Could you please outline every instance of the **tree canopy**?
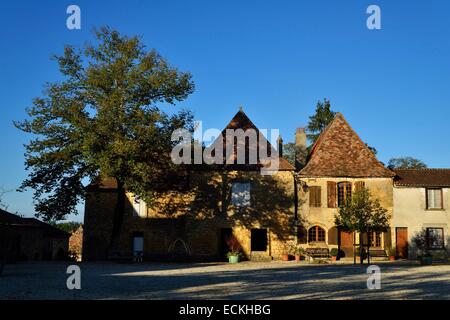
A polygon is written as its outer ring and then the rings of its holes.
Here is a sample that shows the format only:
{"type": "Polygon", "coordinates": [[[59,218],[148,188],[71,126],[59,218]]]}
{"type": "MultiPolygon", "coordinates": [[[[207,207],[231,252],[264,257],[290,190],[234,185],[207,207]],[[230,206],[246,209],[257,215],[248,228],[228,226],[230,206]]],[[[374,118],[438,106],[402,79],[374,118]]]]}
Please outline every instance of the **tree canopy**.
{"type": "Polygon", "coordinates": [[[315,114],[309,117],[309,121],[307,127],[307,136],[313,145],[323,131],[334,118],[337,112],[332,111],[331,108],[330,100],[325,98],[322,102],[318,100],[316,107],[315,114]]]}
{"type": "Polygon", "coordinates": [[[171,135],[176,128],[187,128],[192,130],[192,114],[187,111],[173,109],[168,112],[162,111],[161,106],[167,107],[187,98],[194,91],[194,84],[190,73],[178,71],[154,50],[147,50],[139,37],[128,37],[108,27],[104,27],[94,32],[95,41],[82,48],[66,46],[62,55],[54,57],[59,67],[63,80],[46,84],[42,97],[35,98],[31,107],[27,111],[29,118],[15,123],[17,128],[34,136],[25,147],[25,164],[29,174],[19,190],[33,188],[36,214],[48,221],[64,219],[67,214],[76,213],[76,205],[86,194],[86,185],[102,176],[116,178],[119,197],[116,212],[116,221],[123,214],[124,187],[144,198],[150,197],[147,191],[164,181],[164,177],[175,167],[170,160],[171,135]]]}
{"type": "MultiPolygon", "coordinates": [[[[362,234],[372,232],[385,232],[389,227],[389,222],[390,216],[387,210],[381,206],[379,199],[373,198],[370,192],[367,188],[361,188],[355,191],[350,200],[347,201],[344,205],[340,206],[336,215],[335,216],[335,223],[341,230],[351,232],[358,232],[361,245],[363,241],[362,234]]],[[[363,260],[363,247],[360,245],[360,250],[361,264],[363,260]]]]}
{"type": "Polygon", "coordinates": [[[391,158],[388,163],[388,168],[391,169],[422,169],[427,168],[427,165],[422,161],[418,159],[416,159],[412,157],[406,156],[408,157],[391,158]]]}

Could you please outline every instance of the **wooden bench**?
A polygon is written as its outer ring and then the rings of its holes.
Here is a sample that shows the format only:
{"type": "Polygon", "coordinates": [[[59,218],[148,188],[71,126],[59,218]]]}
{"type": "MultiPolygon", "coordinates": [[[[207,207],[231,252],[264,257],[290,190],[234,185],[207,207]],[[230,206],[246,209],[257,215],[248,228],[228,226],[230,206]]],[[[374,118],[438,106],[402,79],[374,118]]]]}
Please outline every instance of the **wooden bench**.
{"type": "Polygon", "coordinates": [[[387,255],[385,250],[381,249],[370,249],[369,247],[369,253],[370,257],[383,258],[387,258],[387,255]]]}
{"type": "Polygon", "coordinates": [[[306,251],[306,255],[314,259],[326,259],[330,257],[329,250],[328,248],[307,248],[306,251]]]}

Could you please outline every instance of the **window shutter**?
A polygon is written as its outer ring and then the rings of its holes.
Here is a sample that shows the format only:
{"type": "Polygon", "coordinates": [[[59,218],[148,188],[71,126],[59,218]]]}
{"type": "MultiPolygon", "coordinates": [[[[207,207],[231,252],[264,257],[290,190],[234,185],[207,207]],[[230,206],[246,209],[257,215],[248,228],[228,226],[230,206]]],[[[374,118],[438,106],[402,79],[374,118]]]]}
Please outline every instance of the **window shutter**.
{"type": "Polygon", "coordinates": [[[359,191],[363,189],[364,187],[365,189],[365,182],[363,181],[358,181],[356,182],[355,183],[355,191],[359,191]]]}
{"type": "Polygon", "coordinates": [[[335,208],[336,206],[336,182],[329,181],[328,180],[327,185],[328,207],[330,208],[335,208]]]}
{"type": "Polygon", "coordinates": [[[300,244],[306,244],[307,242],[307,231],[304,227],[300,226],[297,229],[297,243],[300,244]]]}
{"type": "Polygon", "coordinates": [[[321,205],[321,187],[319,186],[311,186],[309,189],[309,201],[310,207],[320,207],[321,205]]]}

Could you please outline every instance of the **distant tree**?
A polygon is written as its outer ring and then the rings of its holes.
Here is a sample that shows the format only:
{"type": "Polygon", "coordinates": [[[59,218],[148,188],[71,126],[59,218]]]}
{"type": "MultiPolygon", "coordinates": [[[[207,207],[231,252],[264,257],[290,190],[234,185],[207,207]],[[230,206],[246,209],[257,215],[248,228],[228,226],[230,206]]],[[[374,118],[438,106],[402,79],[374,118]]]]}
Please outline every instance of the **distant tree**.
{"type": "Polygon", "coordinates": [[[283,158],[284,158],[292,165],[297,169],[301,169],[304,164],[304,160],[306,159],[306,150],[302,150],[302,149],[295,145],[295,143],[287,143],[283,145],[283,158]]]}
{"type": "Polygon", "coordinates": [[[33,139],[26,145],[25,162],[27,170],[31,171],[19,190],[30,188],[34,189],[35,212],[46,220],[62,220],[68,214],[77,214],[75,205],[87,195],[86,182],[94,182],[101,176],[113,177],[117,182],[117,199],[113,222],[110,249],[116,244],[125,211],[125,187],[149,203],[153,195],[149,191],[166,182],[166,176],[180,168],[171,162],[170,151],[177,142],[171,142],[172,131],[179,128],[192,129],[192,116],[189,112],[172,110],[170,115],[159,108],[158,104],[170,105],[185,99],[194,89],[191,74],[178,71],[154,50],[148,51],[138,37],[129,37],[107,27],[95,32],[96,42],[83,49],[66,46],[63,55],[55,57],[63,80],[47,84],[43,97],[34,99],[34,104],[28,111],[29,119],[15,123],[17,128],[33,135],[33,139]]]}
{"type": "MultiPolygon", "coordinates": [[[[340,207],[335,217],[335,224],[344,231],[359,233],[359,243],[363,244],[363,234],[371,232],[384,232],[388,229],[390,216],[385,208],[382,207],[378,199],[372,197],[370,191],[366,188],[362,188],[354,193],[349,201],[340,207]]],[[[360,246],[360,257],[361,265],[363,262],[363,246],[360,246]]]]}
{"type": "Polygon", "coordinates": [[[57,223],[54,225],[61,230],[62,230],[68,233],[72,233],[76,231],[81,225],[82,227],[82,223],[78,222],[70,221],[69,222],[65,222],[57,223]]]}
{"type": "Polygon", "coordinates": [[[331,108],[330,100],[324,98],[323,102],[319,101],[317,103],[315,113],[314,115],[309,117],[309,122],[307,126],[307,137],[313,145],[317,140],[320,135],[323,131],[329,124],[334,118],[337,112],[332,111],[331,108]]]}
{"type": "Polygon", "coordinates": [[[427,166],[423,161],[416,159],[412,157],[400,157],[398,158],[391,158],[388,163],[388,168],[391,169],[422,169],[427,168],[427,166]]]}
{"type": "Polygon", "coordinates": [[[7,210],[8,206],[7,205],[4,201],[4,195],[9,192],[10,192],[10,190],[6,190],[4,187],[0,187],[0,209],[7,210]]]}

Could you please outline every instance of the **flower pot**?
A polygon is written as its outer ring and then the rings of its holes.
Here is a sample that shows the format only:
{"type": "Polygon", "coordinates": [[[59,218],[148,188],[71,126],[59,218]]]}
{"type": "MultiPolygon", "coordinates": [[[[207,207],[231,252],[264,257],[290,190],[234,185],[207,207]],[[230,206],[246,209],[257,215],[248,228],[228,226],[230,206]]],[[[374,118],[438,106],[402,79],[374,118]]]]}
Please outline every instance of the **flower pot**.
{"type": "Polygon", "coordinates": [[[389,256],[389,260],[391,261],[395,261],[395,256],[389,256]]]}
{"type": "Polygon", "coordinates": [[[239,262],[239,256],[237,255],[231,255],[227,258],[229,259],[229,263],[234,264],[239,262]]]}
{"type": "Polygon", "coordinates": [[[420,259],[421,266],[422,265],[432,265],[433,261],[433,257],[431,256],[422,256],[420,259]]]}
{"type": "Polygon", "coordinates": [[[289,255],[287,254],[282,254],[281,258],[282,260],[283,261],[289,261],[289,255]]]}
{"type": "Polygon", "coordinates": [[[297,254],[295,256],[295,261],[301,261],[301,255],[297,254]]]}
{"type": "Polygon", "coordinates": [[[337,256],[331,256],[331,261],[333,262],[337,261],[337,256]]]}

